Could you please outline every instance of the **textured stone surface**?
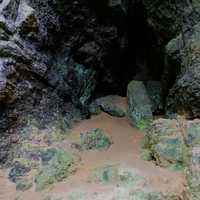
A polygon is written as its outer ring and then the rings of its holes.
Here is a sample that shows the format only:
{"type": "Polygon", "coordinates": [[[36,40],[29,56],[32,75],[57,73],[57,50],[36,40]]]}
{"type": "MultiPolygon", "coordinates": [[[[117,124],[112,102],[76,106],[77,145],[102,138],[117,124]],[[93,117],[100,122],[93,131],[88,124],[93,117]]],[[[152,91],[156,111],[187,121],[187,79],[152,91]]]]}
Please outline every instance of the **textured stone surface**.
{"type": "Polygon", "coordinates": [[[134,81],[134,80],[129,83],[127,91],[128,101],[128,115],[133,125],[134,126],[140,129],[146,129],[151,123],[153,119],[151,107],[152,106],[151,101],[145,87],[144,83],[140,81],[134,81]]]}
{"type": "Polygon", "coordinates": [[[113,116],[120,117],[125,117],[127,110],[126,99],[117,95],[109,95],[111,96],[107,96],[99,98],[96,101],[97,105],[99,105],[103,111],[108,113],[109,114],[113,116]]]}

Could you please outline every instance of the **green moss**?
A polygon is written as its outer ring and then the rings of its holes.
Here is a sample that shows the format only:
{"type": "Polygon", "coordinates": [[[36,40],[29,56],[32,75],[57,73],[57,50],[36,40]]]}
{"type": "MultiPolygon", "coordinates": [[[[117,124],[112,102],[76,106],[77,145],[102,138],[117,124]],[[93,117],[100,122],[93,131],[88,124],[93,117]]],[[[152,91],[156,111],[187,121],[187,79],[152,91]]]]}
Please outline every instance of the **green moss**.
{"type": "Polygon", "coordinates": [[[16,185],[16,190],[26,191],[27,190],[31,188],[33,184],[32,181],[33,180],[22,179],[21,180],[17,180],[16,185]]]}
{"type": "Polygon", "coordinates": [[[94,171],[89,179],[91,181],[104,183],[108,183],[114,181],[116,182],[117,181],[119,185],[127,187],[131,187],[138,183],[139,183],[139,181],[143,180],[143,177],[140,175],[139,174],[137,170],[132,168],[126,168],[115,166],[106,166],[104,167],[95,169],[94,171]]]}
{"type": "Polygon", "coordinates": [[[60,197],[51,197],[49,196],[44,199],[45,200],[64,200],[64,198],[60,197]]]}
{"type": "Polygon", "coordinates": [[[130,200],[161,200],[162,198],[160,193],[153,192],[149,193],[142,191],[138,191],[130,193],[130,200]]]}
{"type": "Polygon", "coordinates": [[[167,166],[178,163],[183,163],[183,148],[184,144],[182,142],[180,138],[162,137],[161,139],[160,137],[160,142],[152,147],[152,148],[155,153],[155,155],[154,155],[158,162],[162,163],[162,165],[167,166]]]}
{"type": "Polygon", "coordinates": [[[128,99],[128,114],[131,124],[135,127],[141,129],[139,130],[144,130],[148,128],[151,124],[153,120],[152,111],[151,106],[152,108],[152,103],[146,90],[144,83],[142,81],[138,81],[132,80],[128,85],[127,93],[128,99]]]}
{"type": "Polygon", "coordinates": [[[120,108],[114,105],[109,107],[105,110],[105,111],[112,116],[119,117],[125,117],[126,115],[126,113],[124,112],[125,111],[120,108]]]}
{"type": "Polygon", "coordinates": [[[105,183],[107,183],[113,179],[118,176],[118,169],[114,166],[106,166],[104,167],[95,169],[93,172],[91,178],[90,176],[90,181],[100,182],[105,183]]]}
{"type": "Polygon", "coordinates": [[[67,199],[70,200],[86,200],[85,193],[81,192],[74,192],[70,194],[67,199]]]}
{"type": "Polygon", "coordinates": [[[151,161],[153,159],[152,152],[151,150],[146,149],[144,150],[143,150],[141,154],[141,158],[146,161],[151,161]]]}
{"type": "Polygon", "coordinates": [[[101,113],[101,111],[100,106],[99,106],[95,103],[94,102],[90,104],[89,107],[89,112],[94,115],[97,115],[101,113]]]}
{"type": "Polygon", "coordinates": [[[148,119],[142,119],[135,121],[134,126],[139,129],[143,131],[148,129],[151,125],[152,124],[152,120],[148,119]]]}
{"type": "Polygon", "coordinates": [[[184,167],[183,163],[177,163],[173,164],[170,166],[169,167],[170,170],[175,171],[184,171],[185,167],[184,167]]]}
{"type": "Polygon", "coordinates": [[[55,183],[61,181],[69,176],[74,170],[74,161],[72,156],[66,152],[62,150],[57,150],[56,154],[53,157],[47,164],[43,165],[42,166],[38,174],[35,178],[36,188],[36,190],[42,190],[55,183]]]}
{"type": "Polygon", "coordinates": [[[96,128],[98,129],[92,129],[92,130],[88,132],[83,134],[82,132],[81,137],[81,143],[80,143],[83,149],[90,150],[95,149],[100,150],[109,148],[111,144],[111,141],[109,137],[107,136],[106,135],[102,129],[96,128]]]}

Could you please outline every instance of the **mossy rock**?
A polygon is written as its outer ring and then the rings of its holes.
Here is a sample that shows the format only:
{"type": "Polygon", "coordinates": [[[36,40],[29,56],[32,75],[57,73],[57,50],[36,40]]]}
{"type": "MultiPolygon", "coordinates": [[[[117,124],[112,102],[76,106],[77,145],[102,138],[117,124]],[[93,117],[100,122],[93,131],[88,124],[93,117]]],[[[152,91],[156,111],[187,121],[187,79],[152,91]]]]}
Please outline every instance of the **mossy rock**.
{"type": "Polygon", "coordinates": [[[40,191],[55,183],[63,180],[69,176],[75,169],[75,165],[73,157],[70,154],[63,150],[57,150],[55,154],[52,158],[52,159],[47,162],[47,163],[42,165],[40,170],[38,174],[37,174],[35,178],[36,190],[40,191]]]}
{"type": "Polygon", "coordinates": [[[191,148],[190,153],[190,159],[187,167],[186,174],[186,178],[188,186],[188,192],[191,197],[192,200],[199,200],[200,198],[200,147],[198,146],[191,148]]]}
{"type": "Polygon", "coordinates": [[[150,193],[142,191],[141,191],[138,191],[130,193],[130,200],[165,200],[163,199],[162,198],[162,197],[160,193],[152,192],[148,192],[150,193]]]}
{"type": "Polygon", "coordinates": [[[98,168],[94,170],[91,176],[90,178],[89,176],[89,180],[92,182],[109,183],[113,181],[118,182],[119,185],[126,187],[131,187],[143,180],[143,178],[136,169],[132,168],[128,168],[116,166],[107,166],[99,168],[98,168]]]}
{"type": "Polygon", "coordinates": [[[199,119],[197,122],[197,120],[195,121],[189,121],[188,127],[186,133],[187,133],[186,138],[186,144],[190,147],[197,145],[200,145],[200,124],[199,119]]]}
{"type": "Polygon", "coordinates": [[[188,152],[187,146],[185,145],[184,138],[184,133],[177,120],[163,119],[157,119],[159,120],[155,120],[151,127],[145,134],[142,146],[143,150],[143,155],[145,158],[147,152],[147,159],[148,157],[148,153],[153,158],[158,165],[164,167],[168,167],[175,170],[181,169],[185,169],[184,168],[186,164],[186,160],[188,159],[187,151],[188,152]]]}
{"type": "Polygon", "coordinates": [[[20,161],[22,160],[19,160],[15,161],[12,167],[9,172],[9,179],[13,181],[14,182],[15,182],[21,178],[22,177],[28,174],[29,171],[30,173],[31,167],[28,163],[29,162],[25,162],[23,158],[23,162],[20,161]]]}
{"type": "Polygon", "coordinates": [[[154,159],[153,158],[152,151],[147,149],[143,149],[145,150],[142,150],[141,154],[141,158],[146,161],[150,161],[154,159]]]}
{"type": "Polygon", "coordinates": [[[97,115],[101,113],[101,110],[99,105],[98,105],[94,102],[89,105],[89,110],[90,114],[95,115],[97,115]]]}
{"type": "Polygon", "coordinates": [[[142,130],[148,129],[150,127],[153,120],[152,109],[152,103],[146,90],[144,83],[142,81],[138,81],[132,80],[128,85],[127,93],[128,99],[128,114],[131,124],[135,127],[142,130]]]}
{"type": "Polygon", "coordinates": [[[112,144],[111,140],[105,133],[102,129],[96,128],[98,129],[93,129],[85,133],[81,133],[80,140],[81,140],[80,144],[82,148],[82,149],[91,150],[95,149],[98,150],[108,149],[111,145],[112,144]]]}
{"type": "Polygon", "coordinates": [[[25,191],[31,188],[33,184],[32,180],[24,179],[19,179],[21,180],[17,180],[16,185],[16,190],[25,191]]]}
{"type": "Polygon", "coordinates": [[[83,192],[78,191],[74,192],[68,195],[68,196],[67,200],[86,200],[86,196],[84,192],[83,192]]]}
{"type": "Polygon", "coordinates": [[[124,101],[124,98],[120,96],[116,95],[111,95],[107,96],[96,99],[96,104],[105,112],[112,116],[117,117],[125,117],[127,112],[127,106],[124,101]]]}
{"type": "Polygon", "coordinates": [[[44,200],[66,200],[62,197],[52,197],[48,196],[47,198],[46,196],[44,200]]]}
{"type": "Polygon", "coordinates": [[[168,166],[172,164],[181,163],[183,164],[183,147],[184,145],[181,139],[182,138],[161,137],[159,143],[158,143],[152,146],[152,151],[155,152],[154,155],[155,159],[161,164],[159,165],[168,166]]]}
{"type": "Polygon", "coordinates": [[[94,170],[92,173],[91,177],[89,177],[89,179],[92,183],[93,181],[96,182],[107,183],[116,178],[118,178],[118,168],[115,166],[104,166],[106,167],[101,167],[94,170]]]}

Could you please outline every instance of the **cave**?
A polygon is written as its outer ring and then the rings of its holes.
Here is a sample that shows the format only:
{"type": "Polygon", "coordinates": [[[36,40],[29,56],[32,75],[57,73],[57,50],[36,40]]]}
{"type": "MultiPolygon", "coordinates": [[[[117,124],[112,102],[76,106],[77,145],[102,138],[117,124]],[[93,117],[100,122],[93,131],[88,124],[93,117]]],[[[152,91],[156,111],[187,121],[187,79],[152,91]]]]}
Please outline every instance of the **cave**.
{"type": "Polygon", "coordinates": [[[167,200],[177,199],[184,200],[198,200],[200,181],[196,179],[200,174],[199,160],[200,154],[199,140],[200,120],[200,21],[200,2],[183,0],[171,1],[135,0],[0,0],[0,188],[0,199],[8,200],[15,199],[26,200],[30,194],[33,199],[50,200],[76,200],[89,199],[96,200],[133,199],[142,200],[146,199],[167,200]]]}
{"type": "Polygon", "coordinates": [[[98,15],[100,22],[103,16],[104,20],[107,16],[110,20],[109,22],[116,25],[121,44],[112,47],[108,57],[105,61],[105,69],[106,67],[110,68],[110,80],[104,81],[105,72],[100,72],[97,78],[97,86],[93,97],[103,96],[111,94],[117,94],[123,96],[127,96],[127,87],[128,83],[132,80],[144,81],[161,81],[164,67],[164,46],[156,45],[156,36],[153,30],[148,26],[147,21],[147,16],[146,9],[142,2],[134,3],[125,11],[119,5],[112,8],[108,7],[108,1],[102,1],[98,4],[93,2],[92,7],[95,11],[98,10],[97,13],[105,14],[104,16],[98,15]],[[116,13],[115,15],[112,13],[116,13]]]}

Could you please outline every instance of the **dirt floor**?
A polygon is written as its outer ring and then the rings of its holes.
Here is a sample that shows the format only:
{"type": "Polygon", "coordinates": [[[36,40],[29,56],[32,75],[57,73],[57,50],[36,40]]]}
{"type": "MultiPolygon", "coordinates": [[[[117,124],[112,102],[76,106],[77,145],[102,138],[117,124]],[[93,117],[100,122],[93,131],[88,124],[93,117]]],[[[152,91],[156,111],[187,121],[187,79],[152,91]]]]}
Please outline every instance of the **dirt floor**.
{"type": "MultiPolygon", "coordinates": [[[[78,166],[77,172],[72,175],[65,181],[56,184],[50,189],[40,192],[35,192],[34,187],[27,191],[23,192],[16,191],[15,184],[11,183],[7,178],[6,171],[0,171],[0,200],[44,200],[47,196],[52,197],[62,197],[65,199],[81,199],[92,200],[96,199],[101,200],[112,200],[117,193],[125,194],[127,189],[120,187],[119,183],[114,181],[104,184],[97,182],[91,182],[88,177],[90,177],[91,173],[94,169],[106,166],[119,166],[122,168],[131,169],[135,170],[145,178],[133,188],[129,188],[130,191],[134,189],[139,189],[152,192],[160,192],[164,194],[173,194],[180,195],[184,189],[184,179],[182,174],[178,172],[174,172],[167,169],[157,166],[152,162],[148,162],[141,159],[141,142],[144,134],[130,126],[127,118],[120,118],[112,117],[105,113],[101,113],[100,115],[94,116],[88,120],[84,120],[75,125],[66,141],[63,141],[63,144],[66,144],[66,149],[68,149],[69,144],[76,142],[79,138],[81,133],[89,130],[92,128],[102,128],[112,139],[113,143],[110,148],[104,151],[80,151],[76,150],[76,154],[81,158],[80,164],[78,166]]],[[[126,200],[125,196],[120,199],[126,200]]]]}

